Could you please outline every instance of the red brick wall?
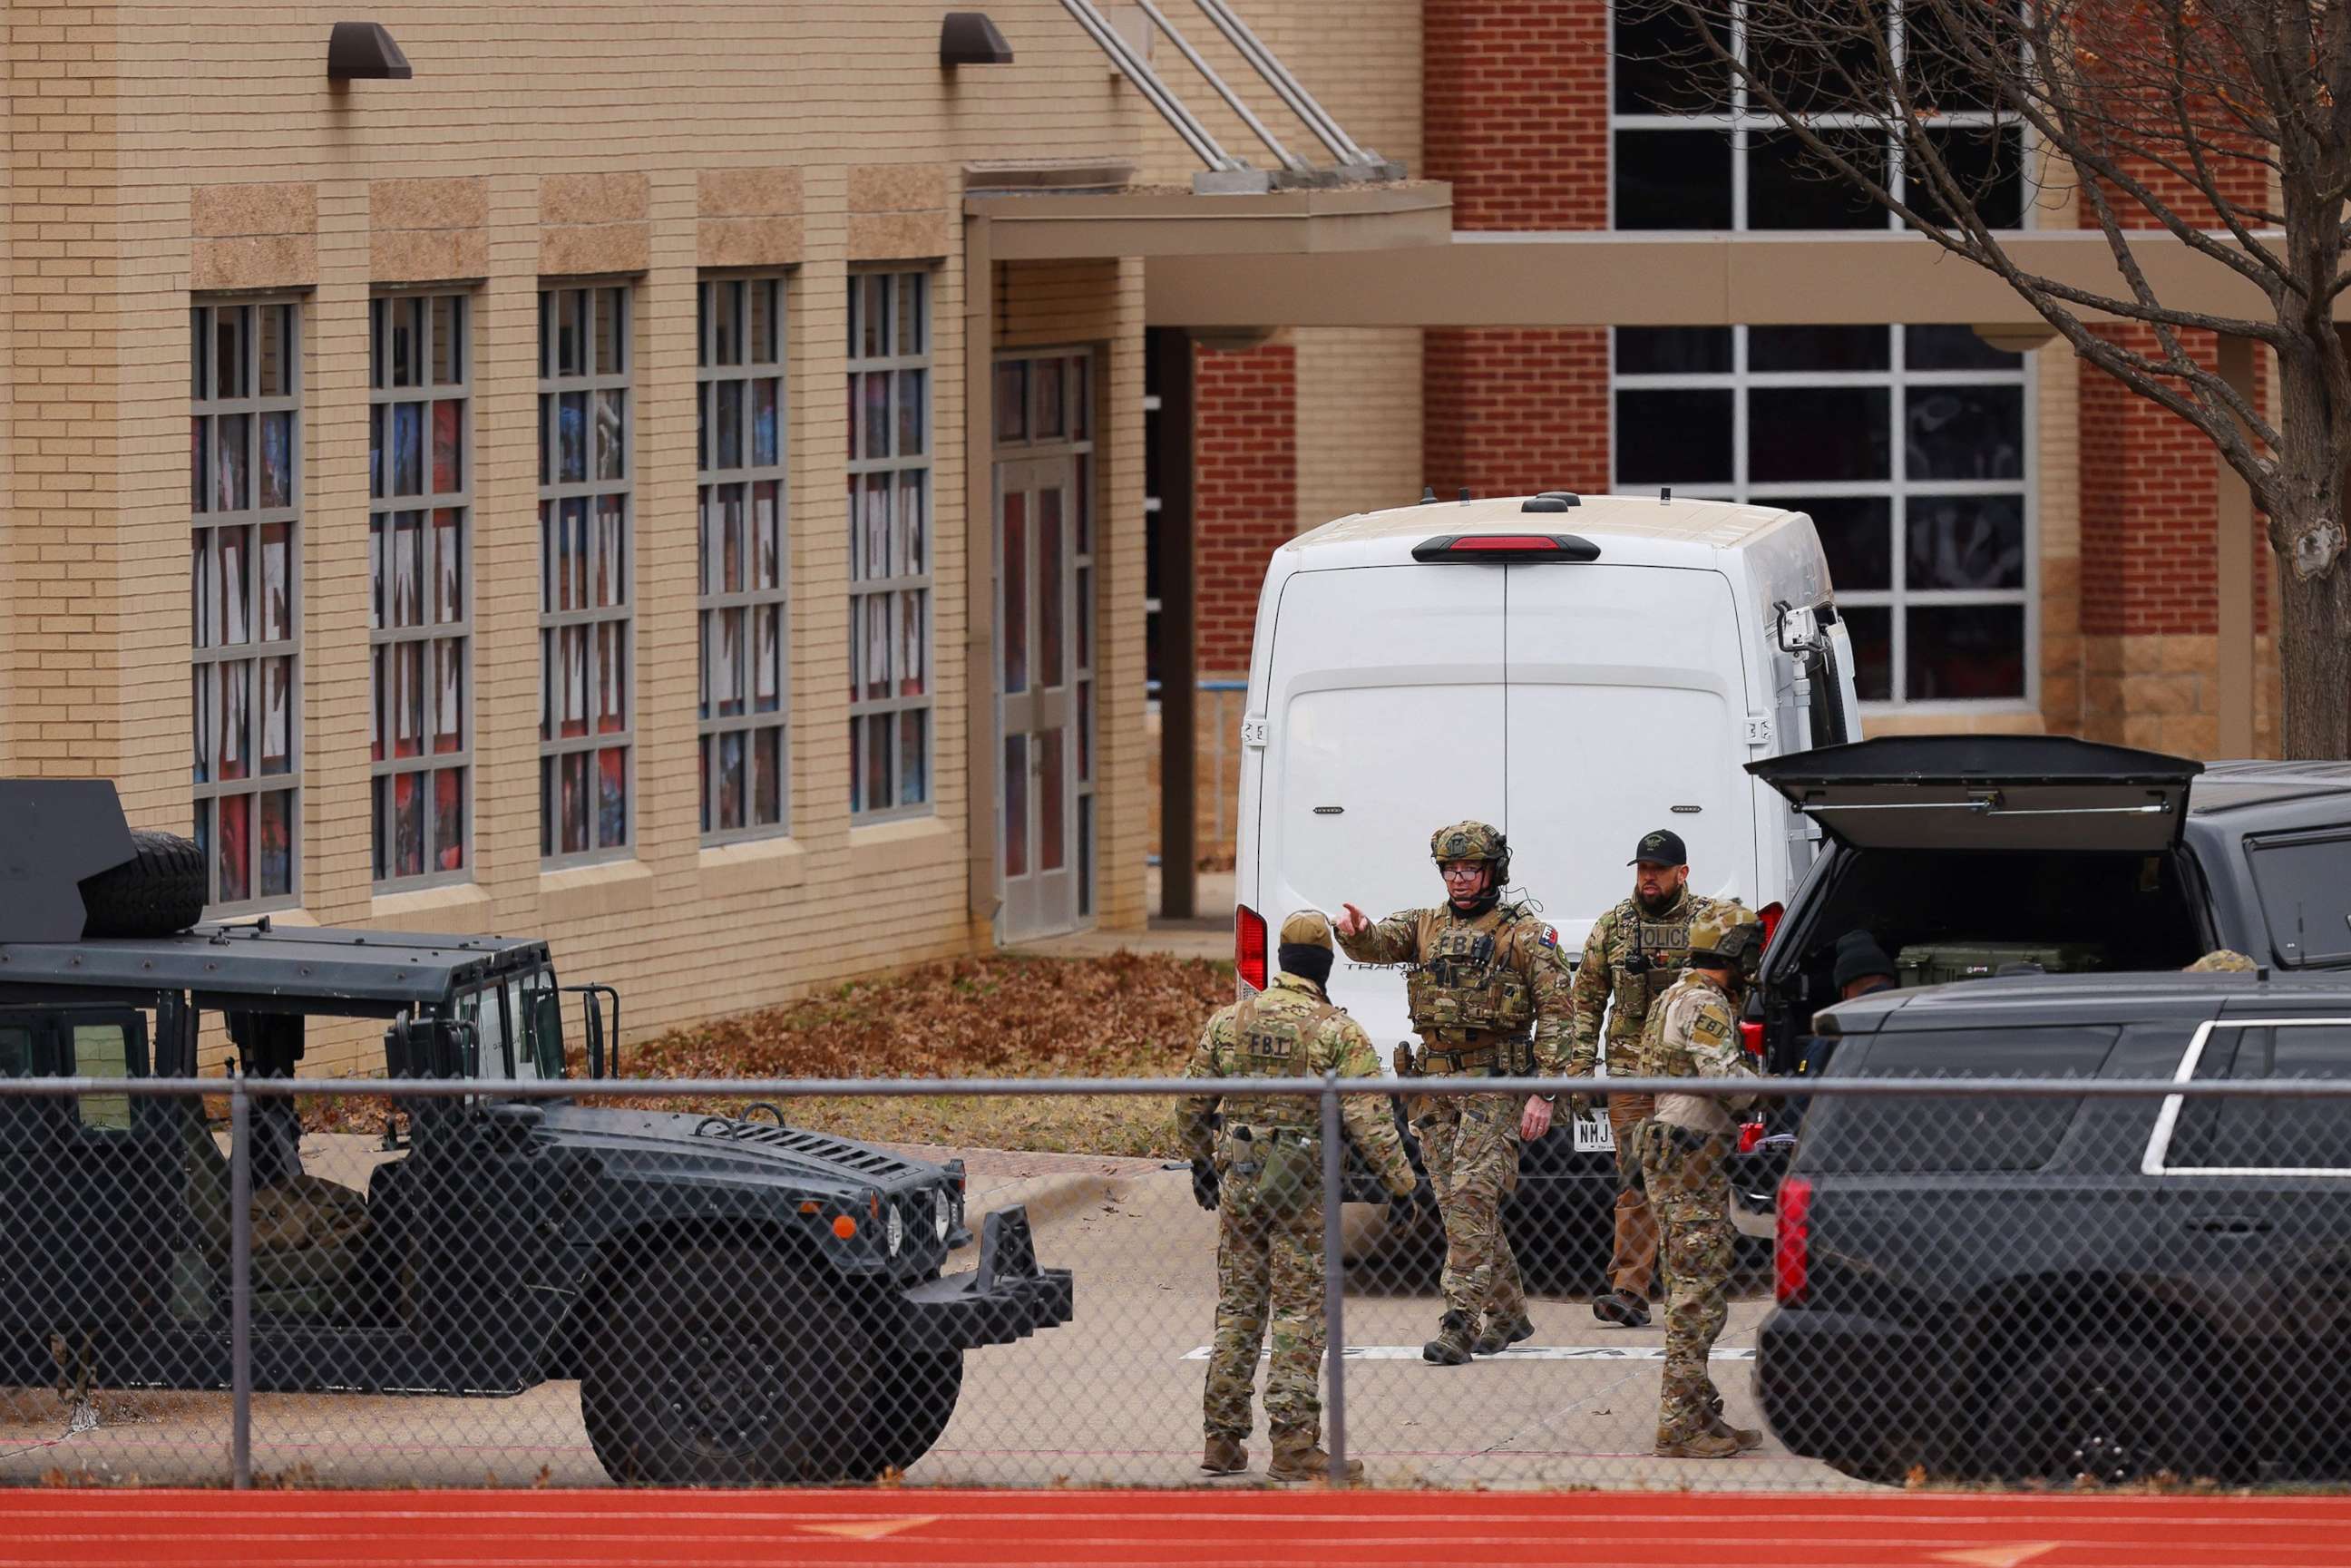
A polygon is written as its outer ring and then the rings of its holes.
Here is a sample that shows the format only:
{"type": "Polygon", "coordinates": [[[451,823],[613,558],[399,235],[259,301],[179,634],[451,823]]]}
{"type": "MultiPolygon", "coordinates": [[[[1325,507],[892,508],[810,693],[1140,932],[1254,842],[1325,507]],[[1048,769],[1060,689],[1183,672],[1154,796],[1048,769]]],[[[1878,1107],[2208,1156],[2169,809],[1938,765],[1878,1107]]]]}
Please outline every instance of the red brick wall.
{"type": "MultiPolygon", "coordinates": [[[[2092,369],[2083,376],[2081,391],[2082,628],[2086,635],[2217,632],[2215,545],[2219,459],[2208,439],[2186,421],[2134,392],[2112,377],[2092,369]]],[[[2256,631],[2268,629],[2269,550],[2257,524],[2252,547],[2256,631]]],[[[2100,336],[2144,354],[2158,351],[2151,328],[2119,326],[2095,329],[2100,336]]],[[[2185,339],[2191,352],[2209,364],[2213,352],[2210,334],[2190,334],[2185,339]]]]}
{"type": "Polygon", "coordinates": [[[1605,329],[1432,330],[1426,335],[1423,371],[1424,468],[1440,498],[1451,499],[1466,485],[1476,496],[1530,493],[1545,489],[1604,491],[1608,480],[1609,407],[1605,329]]]}
{"type": "Polygon", "coordinates": [[[1604,227],[1607,206],[1607,131],[1609,0],[1426,0],[1423,9],[1424,131],[1427,175],[1453,183],[1456,228],[1498,230],[1590,229],[1604,227]]]}
{"type": "MultiPolygon", "coordinates": [[[[1423,11],[1425,155],[1430,177],[1453,182],[1457,230],[1594,230],[1606,226],[1609,0],[1428,0],[1423,11]]],[[[1604,490],[1608,478],[1607,334],[1604,329],[1432,329],[1424,335],[1424,472],[1443,497],[1466,486],[1478,496],[1552,489],[1604,490]]]]}
{"type": "Polygon", "coordinates": [[[1296,352],[1289,343],[1273,343],[1239,352],[1195,350],[1195,549],[1198,673],[1203,676],[1238,675],[1248,670],[1257,600],[1270,554],[1297,531],[1296,352]]]}
{"type": "MultiPolygon", "coordinates": [[[[2095,369],[2085,371],[2081,392],[2082,629],[2088,635],[2217,632],[2215,538],[2220,460],[2206,436],[2187,423],[2095,369]]],[[[2176,210],[2212,223],[2202,197],[2180,176],[2143,160],[2125,160],[2130,174],[2176,210]]],[[[2221,187],[2235,202],[2258,203],[2263,195],[2263,173],[2257,166],[2223,162],[2218,171],[2221,187]]],[[[2271,557],[2256,519],[2253,580],[2256,632],[2267,630],[2271,557]]],[[[2094,329],[2103,338],[2145,355],[2160,352],[2152,329],[2138,325],[2094,329]]],[[[2106,193],[2118,222],[2129,228],[2158,228],[2158,219],[2110,184],[2106,193]]],[[[2212,335],[2194,332],[2184,337],[2190,352],[2209,366],[2216,359],[2212,335]]],[[[2076,221],[2084,227],[2097,226],[2095,212],[2085,198],[2076,221]]]]}

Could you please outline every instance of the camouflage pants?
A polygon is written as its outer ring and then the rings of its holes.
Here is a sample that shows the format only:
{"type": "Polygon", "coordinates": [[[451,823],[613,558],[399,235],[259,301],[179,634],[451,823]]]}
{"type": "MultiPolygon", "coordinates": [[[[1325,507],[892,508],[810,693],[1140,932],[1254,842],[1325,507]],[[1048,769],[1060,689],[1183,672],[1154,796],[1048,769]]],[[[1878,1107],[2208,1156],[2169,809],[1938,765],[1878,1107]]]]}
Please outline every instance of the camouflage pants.
{"type": "Polygon", "coordinates": [[[1654,1098],[1647,1096],[1611,1095],[1605,1109],[1614,1139],[1620,1182],[1614,1210],[1614,1243],[1609,1270],[1611,1288],[1644,1299],[1656,1275],[1659,1245],[1656,1224],[1645,1193],[1634,1178],[1641,1176],[1640,1156],[1634,1141],[1634,1129],[1654,1113],[1654,1098]]]}
{"type": "Polygon", "coordinates": [[[1702,1138],[1652,1122],[1646,1126],[1641,1154],[1649,1199],[1661,1227],[1667,1279],[1666,1349],[1657,1429],[1659,1442],[1686,1440],[1708,1429],[1719,1398],[1708,1372],[1708,1355],[1726,1321],[1728,1283],[1733,1259],[1734,1234],[1728,1215],[1729,1190],[1723,1169],[1729,1139],[1718,1135],[1702,1138]]]}
{"type": "Polygon", "coordinates": [[[1251,1429],[1251,1394],[1259,1355],[1270,1322],[1271,1351],[1264,1399],[1268,1428],[1277,1436],[1303,1429],[1311,1441],[1319,1438],[1319,1378],[1325,1344],[1322,1218],[1318,1208],[1270,1215],[1253,1200],[1249,1178],[1226,1174],[1219,1210],[1218,1299],[1204,1398],[1204,1426],[1207,1435],[1244,1438],[1251,1429]]]}
{"type": "Polygon", "coordinates": [[[1422,1158],[1443,1218],[1447,1251],[1441,1281],[1447,1312],[1465,1313],[1474,1326],[1482,1311],[1504,1319],[1525,1314],[1526,1301],[1520,1273],[1500,1223],[1499,1205],[1516,1188],[1520,1145],[1520,1103],[1508,1094],[1428,1098],[1418,1103],[1413,1124],[1419,1140],[1422,1158]]]}

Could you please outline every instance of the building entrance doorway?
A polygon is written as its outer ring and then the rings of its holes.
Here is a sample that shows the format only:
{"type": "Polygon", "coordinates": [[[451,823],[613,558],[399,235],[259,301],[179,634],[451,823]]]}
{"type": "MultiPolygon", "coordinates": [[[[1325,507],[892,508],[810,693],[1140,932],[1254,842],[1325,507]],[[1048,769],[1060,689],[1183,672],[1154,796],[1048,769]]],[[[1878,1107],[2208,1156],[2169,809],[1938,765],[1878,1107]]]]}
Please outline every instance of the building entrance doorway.
{"type": "Polygon", "coordinates": [[[1075,351],[999,359],[995,376],[994,549],[996,591],[995,682],[1000,755],[998,851],[1003,901],[998,918],[998,939],[1011,943],[1070,931],[1091,923],[1093,913],[1094,813],[1092,465],[1090,357],[1075,351]]]}

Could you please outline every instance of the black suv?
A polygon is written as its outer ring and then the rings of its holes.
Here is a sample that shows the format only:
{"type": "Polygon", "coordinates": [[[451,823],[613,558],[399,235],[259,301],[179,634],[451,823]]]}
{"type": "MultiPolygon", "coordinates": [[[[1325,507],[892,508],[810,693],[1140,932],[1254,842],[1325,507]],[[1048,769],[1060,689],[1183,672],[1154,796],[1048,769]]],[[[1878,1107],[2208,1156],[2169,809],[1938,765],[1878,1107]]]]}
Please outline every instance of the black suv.
{"type": "MultiPolygon", "coordinates": [[[[1893,1481],[1919,1468],[1933,1479],[2129,1480],[2164,1474],[2234,1481],[2351,1476],[2351,1105],[2339,1099],[2236,1096],[1970,1098],[1946,1092],[1886,1097],[1813,1097],[1778,1199],[1777,1306],[1761,1327],[1754,1383],[1766,1419],[1789,1448],[1863,1478],[1893,1481]]],[[[2351,983],[2337,977],[2177,974],[1998,978],[1877,995],[1830,1008],[1821,1019],[1837,1077],[1914,1080],[2015,1077],[2166,1081],[2351,1080],[2351,983]]]]}
{"type": "Polygon", "coordinates": [[[204,866],[193,843],[127,831],[110,785],[0,783],[0,872],[16,882],[0,910],[0,1077],[195,1078],[200,1030],[222,1027],[247,1081],[293,1077],[314,1019],[378,1020],[389,1078],[481,1080],[478,1092],[396,1100],[364,1194],[302,1170],[295,1100],[281,1092],[251,1097],[249,1288],[235,1299],[233,1168],[196,1098],[145,1092],[0,1095],[0,1383],[204,1389],[232,1386],[234,1322],[249,1321],[252,1386],[267,1390],[507,1396],[546,1380],[580,1379],[583,1423],[601,1463],[618,1480],[776,1485],[866,1479],[912,1464],[937,1438],[957,1403],[967,1348],[1009,1342],[1071,1317],[1070,1273],[1039,1267],[1025,1212],[1015,1207],[985,1217],[976,1270],[944,1274],[950,1251],[967,1243],[963,1170],[788,1126],[772,1105],[738,1118],[598,1107],[499,1092],[498,1084],[567,1076],[566,1011],[580,1018],[587,1093],[613,1093],[619,999],[607,987],[559,988],[546,944],[536,939],[247,925],[173,928],[202,907],[204,866]]]}
{"type": "Polygon", "coordinates": [[[1831,982],[1834,941],[1848,930],[1868,929],[1890,956],[1915,945],[2024,944],[2078,955],[2090,967],[2112,972],[2177,970],[2213,948],[2230,947],[2284,971],[2351,968],[2351,763],[2241,761],[2211,764],[2059,737],[1890,737],[1762,759],[1747,766],[1820,830],[1825,841],[1777,924],[1748,1017],[1761,1025],[1766,1066],[1779,1073],[1799,1071],[1811,1016],[1838,998],[1831,982]]]}

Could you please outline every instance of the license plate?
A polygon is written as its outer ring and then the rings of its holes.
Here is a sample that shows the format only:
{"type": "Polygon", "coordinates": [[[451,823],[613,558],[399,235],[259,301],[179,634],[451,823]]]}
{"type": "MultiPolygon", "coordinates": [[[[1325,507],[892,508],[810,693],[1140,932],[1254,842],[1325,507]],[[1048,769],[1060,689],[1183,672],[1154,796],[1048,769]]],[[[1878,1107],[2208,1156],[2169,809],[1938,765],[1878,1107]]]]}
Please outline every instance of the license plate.
{"type": "Polygon", "coordinates": [[[1573,1118],[1573,1146],[1575,1152],[1613,1152],[1615,1147],[1612,1126],[1604,1116],[1596,1113],[1573,1118]]]}

